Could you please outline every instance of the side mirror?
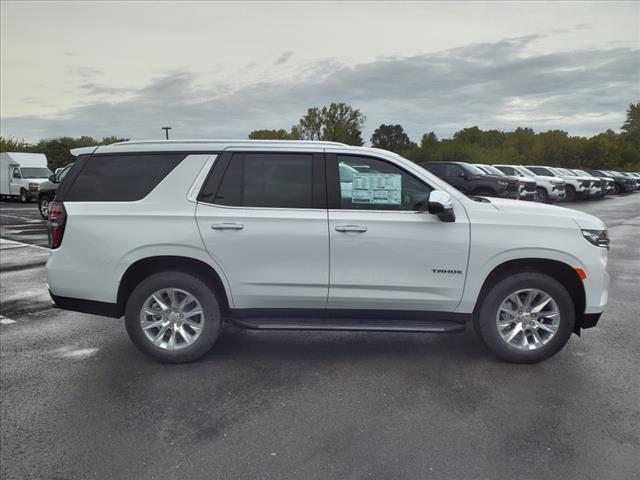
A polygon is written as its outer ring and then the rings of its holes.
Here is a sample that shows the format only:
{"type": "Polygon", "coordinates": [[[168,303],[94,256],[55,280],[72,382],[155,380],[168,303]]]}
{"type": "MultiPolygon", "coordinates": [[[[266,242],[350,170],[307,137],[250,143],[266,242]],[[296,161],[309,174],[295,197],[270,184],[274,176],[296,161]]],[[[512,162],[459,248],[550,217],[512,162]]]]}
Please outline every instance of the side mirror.
{"type": "Polygon", "coordinates": [[[53,174],[48,177],[48,180],[54,183],[57,183],[56,176],[57,175],[53,174]]]}
{"type": "Polygon", "coordinates": [[[428,213],[436,215],[444,222],[455,222],[455,215],[453,205],[453,201],[451,197],[448,193],[439,190],[435,190],[430,193],[427,205],[427,209],[428,213]]]}

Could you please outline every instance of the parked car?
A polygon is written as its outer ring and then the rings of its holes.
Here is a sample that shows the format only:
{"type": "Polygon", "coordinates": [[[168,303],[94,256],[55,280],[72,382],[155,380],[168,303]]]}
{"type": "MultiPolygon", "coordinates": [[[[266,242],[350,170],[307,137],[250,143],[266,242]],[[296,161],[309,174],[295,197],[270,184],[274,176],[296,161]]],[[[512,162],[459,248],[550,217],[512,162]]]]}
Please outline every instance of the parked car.
{"type": "Polygon", "coordinates": [[[509,177],[487,174],[473,165],[462,162],[420,162],[419,165],[439,177],[462,192],[468,195],[518,199],[520,187],[518,181],[509,177]]]}
{"type": "Polygon", "coordinates": [[[535,174],[550,176],[564,180],[566,184],[565,196],[565,200],[569,201],[573,201],[587,198],[591,189],[591,181],[587,178],[577,177],[574,175],[570,175],[553,167],[543,166],[537,166],[527,165],[526,167],[535,174]]]}
{"type": "Polygon", "coordinates": [[[40,186],[51,175],[51,171],[47,167],[47,159],[44,154],[36,153],[12,152],[2,152],[0,155],[0,195],[19,198],[22,203],[30,202],[32,198],[37,197],[39,192],[40,186]]]}
{"type": "Polygon", "coordinates": [[[73,164],[71,164],[65,167],[56,169],[56,173],[50,176],[48,180],[40,185],[40,191],[38,197],[38,204],[40,213],[44,220],[48,219],[49,207],[55,196],[56,191],[60,183],[69,171],[73,164]]]}
{"type": "Polygon", "coordinates": [[[508,165],[492,165],[496,168],[506,174],[522,178],[532,178],[536,183],[536,200],[542,202],[556,202],[564,199],[565,193],[565,184],[564,180],[557,178],[541,175],[537,175],[526,168],[522,166],[508,165]]]}
{"type": "Polygon", "coordinates": [[[589,174],[577,174],[574,170],[566,168],[555,168],[555,170],[559,172],[568,176],[576,177],[578,181],[588,180],[590,184],[589,190],[586,192],[586,198],[592,199],[593,198],[600,198],[603,194],[602,187],[602,183],[599,178],[593,176],[589,174]]]}
{"type": "Polygon", "coordinates": [[[620,172],[628,178],[632,179],[634,183],[634,189],[636,190],[640,189],[640,179],[637,178],[633,173],[627,172],[620,172]]]}
{"type": "Polygon", "coordinates": [[[136,347],[161,362],[183,362],[198,359],[212,347],[225,324],[253,329],[356,330],[426,332],[461,332],[471,322],[484,343],[497,357],[514,362],[536,362],[552,356],[564,346],[571,334],[596,325],[607,302],[609,277],[606,271],[609,242],[605,225],[597,217],[574,210],[497,198],[468,197],[437,176],[392,152],[329,142],[245,141],[163,141],[155,142],[127,142],[72,151],[78,158],[58,188],[48,221],[52,252],[47,262],[47,280],[53,301],[60,308],[124,318],[126,329],[136,347]],[[339,168],[367,164],[371,173],[339,168]],[[345,183],[351,183],[351,196],[340,191],[345,183]]]}
{"type": "Polygon", "coordinates": [[[488,174],[500,176],[505,176],[517,180],[519,183],[519,199],[524,200],[532,201],[536,199],[536,181],[529,177],[520,177],[508,175],[491,165],[481,164],[473,164],[477,167],[488,174]]]}
{"type": "Polygon", "coordinates": [[[585,170],[577,169],[571,169],[575,174],[583,176],[590,176],[594,177],[601,182],[601,192],[600,196],[603,197],[608,194],[613,193],[615,189],[614,186],[614,182],[613,178],[608,177],[604,176],[594,175],[589,173],[585,170]]]}
{"type": "Polygon", "coordinates": [[[614,193],[619,194],[630,191],[633,191],[634,186],[632,181],[628,178],[620,173],[620,172],[608,170],[587,170],[587,172],[595,176],[606,175],[614,180],[614,193]]]}

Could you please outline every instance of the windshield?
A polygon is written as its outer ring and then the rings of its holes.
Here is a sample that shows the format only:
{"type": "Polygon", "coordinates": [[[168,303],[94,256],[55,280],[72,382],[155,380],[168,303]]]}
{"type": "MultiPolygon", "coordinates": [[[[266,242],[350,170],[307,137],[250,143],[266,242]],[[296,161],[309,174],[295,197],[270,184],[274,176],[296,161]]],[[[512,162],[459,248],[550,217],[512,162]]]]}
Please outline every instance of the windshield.
{"type": "Polygon", "coordinates": [[[592,176],[586,172],[587,171],[577,169],[573,171],[579,175],[588,176],[592,176]]]}
{"type": "Polygon", "coordinates": [[[39,178],[48,178],[53,173],[47,168],[21,168],[21,171],[23,178],[30,178],[34,179],[39,178]]]}
{"type": "Polygon", "coordinates": [[[498,169],[490,165],[483,165],[482,168],[489,173],[492,174],[500,176],[505,176],[505,174],[498,169]]]}
{"type": "Polygon", "coordinates": [[[473,175],[487,175],[484,171],[477,167],[471,164],[461,162],[460,164],[467,172],[472,174],[473,175]]]}
{"type": "Polygon", "coordinates": [[[515,170],[526,176],[533,177],[537,176],[531,171],[525,167],[521,166],[518,166],[513,168],[517,169],[515,170]]]}
{"type": "Polygon", "coordinates": [[[558,168],[557,170],[566,175],[573,176],[577,176],[576,173],[570,170],[562,168],[558,168]]]}

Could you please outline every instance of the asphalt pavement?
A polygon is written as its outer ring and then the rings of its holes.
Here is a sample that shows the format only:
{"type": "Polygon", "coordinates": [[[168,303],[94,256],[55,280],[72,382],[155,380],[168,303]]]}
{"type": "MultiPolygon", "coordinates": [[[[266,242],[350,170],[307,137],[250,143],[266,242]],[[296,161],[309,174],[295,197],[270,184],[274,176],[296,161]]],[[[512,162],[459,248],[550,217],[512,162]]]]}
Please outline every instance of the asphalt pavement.
{"type": "Polygon", "coordinates": [[[53,309],[47,297],[44,264],[48,255],[46,233],[35,204],[0,203],[0,430],[0,479],[438,479],[638,478],[640,462],[640,193],[566,205],[599,216],[609,225],[612,243],[608,268],[612,278],[608,306],[597,327],[572,337],[565,349],[550,360],[534,365],[512,365],[495,360],[481,345],[471,329],[461,334],[421,334],[225,331],[212,351],[202,360],[188,365],[160,365],[144,357],[129,341],[122,321],[53,309]]]}

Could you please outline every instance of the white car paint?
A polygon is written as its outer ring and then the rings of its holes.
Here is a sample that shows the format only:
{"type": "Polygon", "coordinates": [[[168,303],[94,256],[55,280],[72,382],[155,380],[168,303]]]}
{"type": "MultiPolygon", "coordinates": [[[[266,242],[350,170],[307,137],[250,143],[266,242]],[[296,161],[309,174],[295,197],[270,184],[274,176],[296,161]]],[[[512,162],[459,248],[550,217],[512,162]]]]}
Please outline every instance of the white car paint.
{"type": "Polygon", "coordinates": [[[502,199],[480,202],[471,199],[413,162],[385,150],[323,142],[270,142],[240,141],[128,142],[97,148],[97,152],[162,151],[193,151],[144,198],[134,202],[65,202],[68,218],[62,245],[53,251],[46,267],[49,287],[55,296],[115,303],[121,278],[129,266],[138,260],[157,255],[182,256],[197,259],[211,266],[222,280],[231,308],[274,308],[278,307],[413,310],[472,313],[483,283],[492,270],[507,260],[527,258],[552,259],[585,271],[586,313],[601,313],[607,300],[608,276],[606,272],[607,250],[593,245],[584,239],[581,229],[605,230],[603,222],[588,214],[559,207],[502,199]],[[217,159],[210,151],[245,151],[355,153],[386,160],[450,196],[457,220],[443,223],[435,215],[419,212],[225,207],[195,202],[192,193],[204,179],[203,171],[217,159]],[[368,229],[361,233],[337,233],[334,227],[343,224],[362,224],[368,229]],[[230,223],[243,225],[243,229],[219,230],[211,226],[230,223]],[[460,274],[444,275],[433,270],[460,270],[460,274]]]}
{"type": "Polygon", "coordinates": [[[535,174],[526,169],[525,167],[516,165],[494,164],[493,166],[507,174],[516,176],[519,178],[530,178],[535,180],[537,189],[538,188],[544,189],[550,201],[556,201],[563,200],[565,196],[565,184],[564,180],[555,177],[535,174]]]}

